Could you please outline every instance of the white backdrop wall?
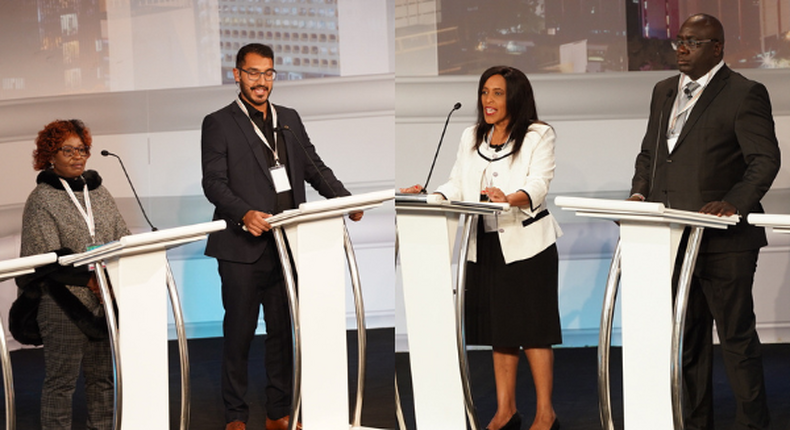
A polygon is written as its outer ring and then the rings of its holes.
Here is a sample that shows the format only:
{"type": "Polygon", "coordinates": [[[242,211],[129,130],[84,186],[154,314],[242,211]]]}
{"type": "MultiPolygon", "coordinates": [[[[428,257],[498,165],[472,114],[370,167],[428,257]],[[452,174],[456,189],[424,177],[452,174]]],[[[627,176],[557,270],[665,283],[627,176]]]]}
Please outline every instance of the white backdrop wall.
{"type": "MultiPolygon", "coordinates": [[[[558,242],[560,257],[560,308],[565,346],[596,345],[601,305],[607,273],[618,234],[615,223],[577,218],[553,207],[553,198],[558,195],[589,196],[607,198],[627,198],[634,162],[646,127],[649,101],[654,83],[675,72],[640,72],[590,75],[530,75],[535,94],[540,118],[553,126],[557,133],[555,178],[551,184],[550,209],[558,219],[565,234],[558,242]]],[[[475,121],[477,77],[397,77],[396,82],[396,180],[399,187],[424,183],[447,114],[456,101],[464,106],[452,117],[429,189],[435,188],[449,176],[461,132],[475,121]]],[[[759,331],[764,342],[786,342],[790,337],[790,290],[786,284],[790,265],[790,241],[787,237],[769,233],[769,246],[762,251],[755,283],[756,311],[759,331]]],[[[767,212],[790,214],[790,94],[787,90],[789,70],[743,70],[742,74],[766,84],[771,95],[777,132],[782,150],[783,166],[770,192],[763,201],[767,212]]],[[[396,329],[399,350],[405,347],[405,324],[400,313],[396,329]]],[[[615,320],[615,342],[620,323],[615,320]]]]}

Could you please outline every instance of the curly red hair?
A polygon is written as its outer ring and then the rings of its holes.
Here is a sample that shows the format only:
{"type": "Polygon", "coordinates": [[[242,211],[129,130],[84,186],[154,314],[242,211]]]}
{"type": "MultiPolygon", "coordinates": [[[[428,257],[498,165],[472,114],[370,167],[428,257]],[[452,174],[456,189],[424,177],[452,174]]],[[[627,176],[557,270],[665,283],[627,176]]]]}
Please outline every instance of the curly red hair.
{"type": "Polygon", "coordinates": [[[38,134],[36,141],[36,150],[33,151],[33,164],[35,170],[43,170],[47,168],[58,150],[67,139],[72,136],[77,136],[85,146],[89,155],[92,142],[92,136],[89,130],[81,120],[75,119],[69,120],[56,120],[46,125],[38,134]]]}

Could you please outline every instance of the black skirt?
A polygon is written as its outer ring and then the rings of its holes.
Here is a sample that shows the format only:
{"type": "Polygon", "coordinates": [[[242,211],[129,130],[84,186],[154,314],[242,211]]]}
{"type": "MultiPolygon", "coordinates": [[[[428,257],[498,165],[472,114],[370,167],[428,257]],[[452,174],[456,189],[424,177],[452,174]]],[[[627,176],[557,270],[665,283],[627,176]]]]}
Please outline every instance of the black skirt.
{"type": "Polygon", "coordinates": [[[505,264],[498,233],[485,233],[482,224],[478,224],[477,235],[477,263],[468,263],[465,302],[465,328],[467,344],[501,347],[541,348],[562,343],[561,329],[558,305],[558,255],[555,243],[538,254],[528,259],[505,264]]]}

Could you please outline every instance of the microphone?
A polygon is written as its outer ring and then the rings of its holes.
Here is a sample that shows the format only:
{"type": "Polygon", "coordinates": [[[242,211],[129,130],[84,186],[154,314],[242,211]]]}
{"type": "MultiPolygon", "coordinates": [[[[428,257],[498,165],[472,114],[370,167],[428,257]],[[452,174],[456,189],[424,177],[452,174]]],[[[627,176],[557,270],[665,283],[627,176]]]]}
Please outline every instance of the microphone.
{"type": "Polygon", "coordinates": [[[449,113],[443,128],[439,141],[428,176],[421,192],[423,194],[427,193],[427,188],[434,169],[435,165],[445,134],[446,130],[448,126],[451,115],[462,106],[460,102],[457,102],[449,113]]]}
{"type": "Polygon", "coordinates": [[[136,200],[146,221],[151,228],[151,231],[156,231],[159,229],[155,228],[149,219],[142,205],[138,195],[135,189],[122,160],[119,156],[106,150],[102,150],[101,155],[105,157],[110,156],[117,158],[120,164],[128,182],[136,200]]]}
{"type": "Polygon", "coordinates": [[[284,126],[274,127],[273,131],[276,133],[279,133],[283,131],[287,131],[291,133],[295,138],[298,143],[298,145],[302,150],[312,165],[316,170],[320,177],[322,181],[332,193],[333,198],[339,197],[338,196],[334,189],[328,182],[318,167],[313,159],[308,152],[304,144],[296,133],[287,125],[282,125],[284,126]]]}

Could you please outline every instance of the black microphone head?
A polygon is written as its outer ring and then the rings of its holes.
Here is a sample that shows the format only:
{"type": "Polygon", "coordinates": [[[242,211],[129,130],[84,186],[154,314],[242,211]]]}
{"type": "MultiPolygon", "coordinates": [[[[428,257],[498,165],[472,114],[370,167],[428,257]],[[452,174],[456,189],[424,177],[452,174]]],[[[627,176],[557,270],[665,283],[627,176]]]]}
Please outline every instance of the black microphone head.
{"type": "Polygon", "coordinates": [[[109,151],[105,150],[103,150],[100,152],[102,156],[106,156],[105,157],[110,155],[109,151]]]}
{"type": "Polygon", "coordinates": [[[463,105],[459,102],[458,102],[455,104],[453,109],[456,110],[460,109],[462,106],[463,105]]]}

